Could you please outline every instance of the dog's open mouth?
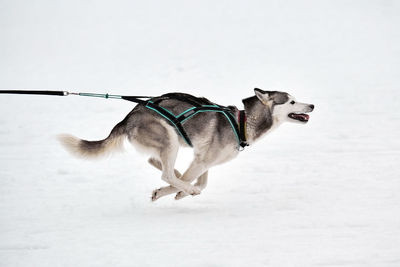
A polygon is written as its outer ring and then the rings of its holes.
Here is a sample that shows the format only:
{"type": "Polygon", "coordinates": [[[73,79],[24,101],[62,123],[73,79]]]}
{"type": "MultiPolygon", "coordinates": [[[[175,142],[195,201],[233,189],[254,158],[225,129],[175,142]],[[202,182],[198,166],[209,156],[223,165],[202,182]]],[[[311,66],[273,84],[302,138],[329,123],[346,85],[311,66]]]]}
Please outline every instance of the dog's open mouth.
{"type": "Polygon", "coordinates": [[[308,115],[304,113],[291,113],[287,115],[292,119],[297,120],[301,122],[308,122],[309,118],[309,115],[308,115]]]}

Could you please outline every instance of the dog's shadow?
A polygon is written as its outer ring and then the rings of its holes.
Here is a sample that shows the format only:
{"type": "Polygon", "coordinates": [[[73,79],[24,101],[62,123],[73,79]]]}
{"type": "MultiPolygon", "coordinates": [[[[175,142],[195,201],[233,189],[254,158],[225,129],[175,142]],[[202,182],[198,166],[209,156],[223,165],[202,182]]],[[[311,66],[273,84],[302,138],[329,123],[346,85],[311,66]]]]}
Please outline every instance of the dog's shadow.
{"type": "Polygon", "coordinates": [[[185,205],[179,205],[174,201],[176,203],[149,203],[149,205],[137,205],[139,206],[133,205],[132,208],[132,212],[138,216],[158,219],[162,218],[175,217],[179,217],[183,218],[188,217],[194,218],[201,217],[209,217],[204,215],[213,215],[218,214],[225,213],[223,209],[216,204],[210,203],[198,203],[190,205],[185,203],[185,205]]]}

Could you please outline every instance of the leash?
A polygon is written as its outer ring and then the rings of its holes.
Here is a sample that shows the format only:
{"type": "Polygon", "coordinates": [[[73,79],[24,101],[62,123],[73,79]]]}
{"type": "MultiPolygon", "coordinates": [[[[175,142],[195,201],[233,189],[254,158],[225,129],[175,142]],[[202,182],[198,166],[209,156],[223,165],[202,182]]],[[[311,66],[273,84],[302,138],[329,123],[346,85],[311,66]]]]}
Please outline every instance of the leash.
{"type": "Polygon", "coordinates": [[[0,90],[0,94],[13,94],[34,95],[38,95],[61,96],[65,96],[74,95],[79,96],[96,97],[108,99],[110,98],[113,99],[121,99],[137,103],[145,104],[147,101],[141,99],[150,99],[154,97],[148,96],[134,96],[114,95],[110,94],[84,93],[80,93],[64,91],[41,90],[0,90]]]}
{"type": "Polygon", "coordinates": [[[184,101],[194,106],[194,107],[188,109],[179,115],[176,116],[166,109],[157,104],[164,99],[160,99],[154,102],[151,100],[155,97],[147,96],[130,96],[106,94],[90,93],[80,93],[65,91],[41,90],[0,90],[0,94],[37,95],[62,96],[76,95],[77,96],[95,97],[109,99],[121,99],[145,105],[145,107],[150,109],[156,112],[172,123],[175,126],[179,133],[189,146],[193,146],[187,134],[182,125],[185,122],[191,117],[200,112],[220,112],[226,117],[232,127],[237,139],[238,145],[238,150],[241,151],[248,145],[247,141],[246,126],[246,116],[244,110],[239,112],[237,121],[234,117],[229,108],[217,105],[203,105],[196,102],[196,98],[187,96],[186,97],[182,97],[177,94],[172,93],[163,95],[163,97],[173,98],[184,101]]]}

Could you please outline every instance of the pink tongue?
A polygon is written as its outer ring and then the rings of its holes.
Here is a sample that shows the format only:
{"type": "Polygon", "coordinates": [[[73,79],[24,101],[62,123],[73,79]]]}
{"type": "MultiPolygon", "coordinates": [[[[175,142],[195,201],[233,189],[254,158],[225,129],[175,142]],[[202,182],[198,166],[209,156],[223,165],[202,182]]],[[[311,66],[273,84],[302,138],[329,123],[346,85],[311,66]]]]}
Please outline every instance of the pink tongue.
{"type": "Polygon", "coordinates": [[[304,119],[304,120],[308,120],[309,119],[309,115],[305,114],[295,114],[296,117],[300,117],[304,119]]]}

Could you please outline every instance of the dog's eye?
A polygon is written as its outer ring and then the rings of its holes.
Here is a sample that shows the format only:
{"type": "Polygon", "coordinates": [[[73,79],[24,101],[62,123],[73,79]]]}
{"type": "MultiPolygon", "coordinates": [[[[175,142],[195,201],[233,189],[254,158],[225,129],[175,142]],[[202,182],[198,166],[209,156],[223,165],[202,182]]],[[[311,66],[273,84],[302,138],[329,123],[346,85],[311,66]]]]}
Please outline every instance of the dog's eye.
{"type": "Polygon", "coordinates": [[[289,103],[293,105],[294,103],[295,105],[295,100],[294,102],[293,100],[289,103]]]}

